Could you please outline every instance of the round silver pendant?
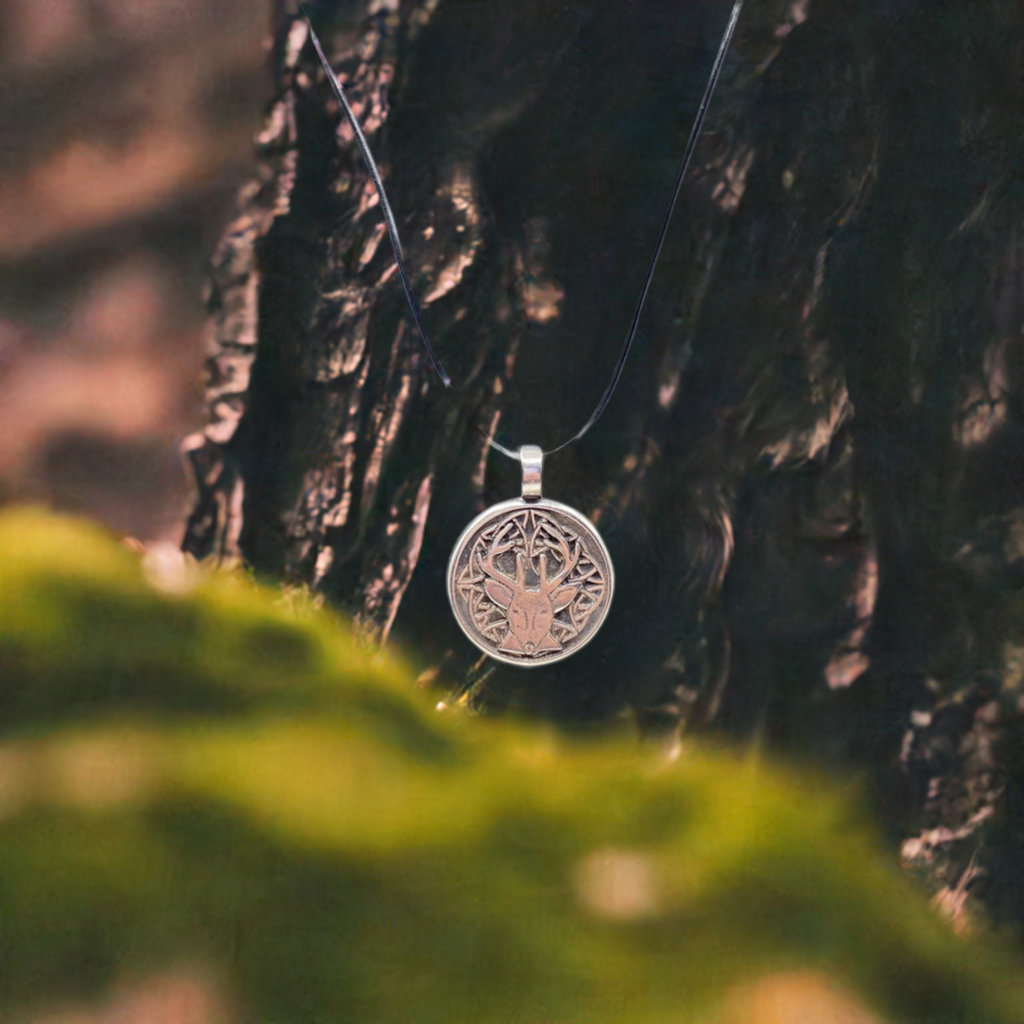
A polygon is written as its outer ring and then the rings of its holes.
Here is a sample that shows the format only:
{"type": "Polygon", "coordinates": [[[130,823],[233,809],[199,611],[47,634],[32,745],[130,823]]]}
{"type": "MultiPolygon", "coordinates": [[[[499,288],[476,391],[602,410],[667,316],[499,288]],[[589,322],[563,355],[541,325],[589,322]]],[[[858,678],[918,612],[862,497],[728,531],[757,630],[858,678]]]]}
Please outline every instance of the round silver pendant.
{"type": "Polygon", "coordinates": [[[541,450],[528,445],[519,451],[523,466],[523,497],[490,507],[470,523],[455,546],[448,567],[448,594],[456,619],[468,638],[485,653],[500,661],[525,667],[536,667],[565,658],[590,641],[601,626],[611,602],[615,579],[610,556],[597,530],[584,515],[568,506],[540,497],[541,450]]]}

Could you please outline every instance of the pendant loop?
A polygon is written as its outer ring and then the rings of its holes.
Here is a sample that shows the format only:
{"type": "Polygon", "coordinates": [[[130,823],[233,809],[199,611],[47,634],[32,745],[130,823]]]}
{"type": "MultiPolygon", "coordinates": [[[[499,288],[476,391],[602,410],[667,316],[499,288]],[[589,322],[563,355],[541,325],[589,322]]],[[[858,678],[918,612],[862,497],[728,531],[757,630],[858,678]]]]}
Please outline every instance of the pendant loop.
{"type": "Polygon", "coordinates": [[[523,470],[522,489],[522,499],[529,501],[535,501],[541,499],[542,495],[541,489],[543,453],[540,447],[533,445],[524,445],[519,450],[519,455],[523,470]]]}

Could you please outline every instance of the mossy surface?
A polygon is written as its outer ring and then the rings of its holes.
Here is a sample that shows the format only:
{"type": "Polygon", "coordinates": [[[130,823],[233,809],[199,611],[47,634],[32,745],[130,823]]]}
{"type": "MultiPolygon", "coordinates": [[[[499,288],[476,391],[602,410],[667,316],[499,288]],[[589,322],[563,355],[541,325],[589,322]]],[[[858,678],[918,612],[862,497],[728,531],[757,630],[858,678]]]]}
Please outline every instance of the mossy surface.
{"type": "Polygon", "coordinates": [[[881,1021],[1024,1021],[1024,973],[1005,953],[954,935],[892,863],[844,798],[816,780],[732,752],[688,746],[670,765],[621,736],[569,740],[543,728],[440,712],[421,699],[401,664],[363,649],[337,619],[237,577],[189,569],[170,579],[148,575],[143,560],[91,525],[28,510],[0,516],[0,1004],[9,1009],[96,995],[119,980],[184,961],[200,961],[224,981],[244,1019],[277,1024],[328,1022],[670,1022],[716,1020],[733,993],[767,975],[818,972],[850,992],[881,1021]]]}

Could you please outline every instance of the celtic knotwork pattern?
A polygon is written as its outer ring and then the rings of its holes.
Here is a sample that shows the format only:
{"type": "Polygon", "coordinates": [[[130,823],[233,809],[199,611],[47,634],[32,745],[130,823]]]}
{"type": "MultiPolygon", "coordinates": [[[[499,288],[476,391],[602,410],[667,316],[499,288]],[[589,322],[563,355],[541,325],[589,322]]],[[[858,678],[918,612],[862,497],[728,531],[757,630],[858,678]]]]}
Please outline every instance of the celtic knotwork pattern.
{"type": "Polygon", "coordinates": [[[578,636],[593,613],[603,604],[608,588],[607,575],[588,547],[588,539],[543,509],[525,508],[511,512],[488,525],[476,538],[467,563],[455,580],[456,589],[466,604],[471,622],[488,643],[505,655],[526,660],[548,657],[578,636]]]}

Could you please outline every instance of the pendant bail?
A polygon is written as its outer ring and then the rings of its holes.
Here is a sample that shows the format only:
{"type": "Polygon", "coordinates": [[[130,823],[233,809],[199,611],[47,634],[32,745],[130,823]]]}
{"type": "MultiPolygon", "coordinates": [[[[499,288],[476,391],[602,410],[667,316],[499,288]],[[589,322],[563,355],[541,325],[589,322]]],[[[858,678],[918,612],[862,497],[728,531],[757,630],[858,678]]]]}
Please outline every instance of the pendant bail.
{"type": "Polygon", "coordinates": [[[541,491],[543,452],[540,447],[533,445],[526,445],[518,449],[523,472],[522,485],[522,499],[529,501],[537,501],[543,496],[541,491]]]}

